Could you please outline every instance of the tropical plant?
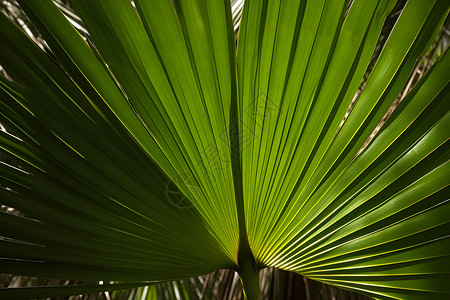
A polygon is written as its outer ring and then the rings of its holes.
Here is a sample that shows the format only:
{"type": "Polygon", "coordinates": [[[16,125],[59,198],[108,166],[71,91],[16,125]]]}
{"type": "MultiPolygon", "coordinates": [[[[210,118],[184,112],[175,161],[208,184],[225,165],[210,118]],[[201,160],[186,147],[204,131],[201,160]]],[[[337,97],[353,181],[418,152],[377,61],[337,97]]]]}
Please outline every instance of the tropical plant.
{"type": "Polygon", "coordinates": [[[404,98],[375,137],[360,151],[393,101],[403,92],[417,59],[429,48],[449,12],[449,1],[408,1],[365,80],[385,18],[395,5],[395,1],[287,1],[245,1],[236,49],[230,1],[146,1],[142,0],[72,1],[89,34],[83,37],[51,0],[32,1],[20,0],[20,4],[51,50],[41,50],[7,17],[0,13],[0,64],[8,74],[0,77],[0,122],[8,131],[0,131],[0,148],[9,163],[0,163],[0,203],[21,214],[0,213],[0,271],[5,273],[67,279],[117,282],[113,284],[0,290],[0,298],[34,297],[128,288],[200,275],[221,269],[238,271],[247,299],[259,299],[258,270],[273,266],[379,299],[446,299],[450,296],[449,187],[449,84],[450,54],[446,50],[404,98]],[[347,110],[363,80],[364,87],[348,114],[347,110]]]}

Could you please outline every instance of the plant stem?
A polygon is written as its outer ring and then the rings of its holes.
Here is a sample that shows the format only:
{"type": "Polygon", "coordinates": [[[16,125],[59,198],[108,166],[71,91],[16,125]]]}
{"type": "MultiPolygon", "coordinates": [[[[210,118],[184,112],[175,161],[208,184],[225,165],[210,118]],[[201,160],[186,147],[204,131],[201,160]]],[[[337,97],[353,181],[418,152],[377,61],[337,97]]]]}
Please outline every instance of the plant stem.
{"type": "MultiPolygon", "coordinates": [[[[234,31],[232,22],[228,22],[228,30],[229,52],[231,64],[231,98],[232,98],[229,117],[230,123],[229,130],[231,163],[234,182],[234,188],[238,222],[239,238],[239,242],[237,258],[238,266],[237,270],[240,276],[245,299],[250,300],[260,300],[259,283],[259,276],[258,271],[253,254],[250,247],[246,227],[242,179],[240,144],[240,135],[241,119],[235,117],[239,116],[238,111],[238,105],[235,63],[236,53],[234,31]]],[[[228,20],[231,20],[231,9],[227,11],[228,16],[228,20]]]]}
{"type": "Polygon", "coordinates": [[[256,265],[253,255],[247,241],[246,246],[241,244],[239,250],[238,256],[239,272],[245,299],[248,300],[260,300],[259,281],[259,271],[256,265]]]}

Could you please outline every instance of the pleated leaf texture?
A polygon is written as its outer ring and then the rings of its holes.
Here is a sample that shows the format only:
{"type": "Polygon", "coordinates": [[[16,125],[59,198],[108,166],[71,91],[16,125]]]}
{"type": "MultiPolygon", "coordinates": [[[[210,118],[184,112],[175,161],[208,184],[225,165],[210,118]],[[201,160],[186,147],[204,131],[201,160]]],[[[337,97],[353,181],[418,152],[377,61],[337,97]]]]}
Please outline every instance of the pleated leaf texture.
{"type": "MultiPolygon", "coordinates": [[[[449,197],[450,55],[446,50],[403,100],[361,154],[357,154],[406,83],[418,59],[430,46],[449,12],[449,0],[410,0],[404,7],[345,122],[341,124],[370,64],[385,19],[396,2],[354,0],[348,9],[348,0],[277,0],[246,1],[236,44],[229,0],[134,0],[135,7],[129,0],[72,1],[91,38],[84,39],[51,0],[18,1],[51,50],[44,52],[4,15],[0,14],[0,63],[9,76],[0,76],[0,122],[8,130],[0,132],[0,148],[7,161],[0,164],[0,204],[19,210],[21,215],[0,212],[0,272],[54,278],[122,282],[115,286],[88,286],[86,291],[109,290],[195,276],[226,268],[239,271],[247,299],[258,299],[257,271],[268,266],[283,269],[378,299],[450,299],[450,208],[449,197]]],[[[0,290],[0,297],[77,293],[81,290],[36,289],[0,290]]]]}

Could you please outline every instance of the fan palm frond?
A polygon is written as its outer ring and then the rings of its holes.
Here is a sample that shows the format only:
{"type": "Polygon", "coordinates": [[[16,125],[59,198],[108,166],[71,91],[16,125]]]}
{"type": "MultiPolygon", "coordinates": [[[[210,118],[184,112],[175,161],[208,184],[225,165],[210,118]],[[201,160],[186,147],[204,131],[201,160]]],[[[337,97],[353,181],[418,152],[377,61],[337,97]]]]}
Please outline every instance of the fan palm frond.
{"type": "Polygon", "coordinates": [[[408,0],[376,58],[384,21],[395,5],[393,1],[316,1],[246,1],[241,12],[233,14],[230,1],[95,1],[73,0],[76,15],[69,16],[50,0],[18,2],[50,50],[42,51],[5,14],[0,14],[0,63],[8,76],[0,76],[0,121],[9,131],[0,131],[0,148],[7,160],[0,163],[0,203],[22,213],[0,212],[0,271],[20,275],[119,283],[84,287],[44,287],[0,291],[6,297],[79,293],[85,288],[97,291],[135,287],[196,276],[222,269],[238,271],[246,298],[259,299],[259,270],[269,267],[295,272],[312,279],[381,299],[445,298],[449,296],[449,212],[449,78],[450,54],[444,50],[420,80],[409,81],[419,57],[429,49],[450,11],[449,1],[408,0]],[[399,94],[402,101],[373,139],[368,139],[399,94]],[[236,29],[240,14],[239,34],[236,49],[236,29]]]}

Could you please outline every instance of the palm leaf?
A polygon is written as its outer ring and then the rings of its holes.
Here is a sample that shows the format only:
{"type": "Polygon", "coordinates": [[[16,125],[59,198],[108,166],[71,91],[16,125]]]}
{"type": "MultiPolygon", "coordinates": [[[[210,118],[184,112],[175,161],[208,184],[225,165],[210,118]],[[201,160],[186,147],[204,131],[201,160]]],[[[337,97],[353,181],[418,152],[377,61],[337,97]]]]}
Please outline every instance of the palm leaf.
{"type": "MultiPolygon", "coordinates": [[[[9,163],[0,163],[0,189],[2,204],[24,213],[20,216],[7,213],[0,214],[0,269],[6,273],[66,279],[133,282],[134,286],[201,275],[220,269],[231,269],[239,272],[247,298],[259,298],[258,271],[266,266],[296,272],[310,278],[381,299],[447,298],[450,291],[445,283],[449,280],[448,178],[449,76],[450,57],[447,50],[406,96],[375,137],[361,153],[362,147],[394,100],[404,89],[420,55],[429,48],[449,12],[449,2],[410,0],[405,6],[374,65],[370,66],[385,19],[396,3],[391,1],[353,1],[349,9],[347,1],[247,1],[243,8],[237,48],[230,1],[134,1],[135,7],[128,1],[72,1],[87,31],[83,37],[52,1],[18,1],[51,50],[51,56],[46,54],[4,15],[0,15],[1,64],[9,76],[0,76],[1,109],[0,122],[11,132],[0,131],[0,146],[9,163]],[[371,71],[349,115],[347,111],[369,66],[371,71]]],[[[27,290],[1,290],[4,297],[29,295],[27,290]]]]}

